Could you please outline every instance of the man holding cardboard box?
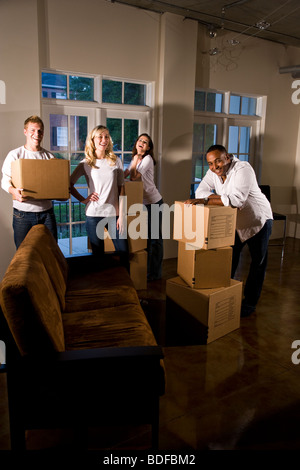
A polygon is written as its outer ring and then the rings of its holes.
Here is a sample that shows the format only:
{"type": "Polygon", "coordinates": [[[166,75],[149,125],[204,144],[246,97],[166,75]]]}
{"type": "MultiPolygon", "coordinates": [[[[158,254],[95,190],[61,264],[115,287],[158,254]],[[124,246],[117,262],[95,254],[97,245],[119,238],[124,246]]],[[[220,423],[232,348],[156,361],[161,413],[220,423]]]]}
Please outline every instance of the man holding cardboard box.
{"type": "Polygon", "coordinates": [[[29,198],[23,194],[23,188],[15,187],[12,180],[12,163],[19,159],[24,159],[47,160],[55,158],[51,153],[41,147],[41,143],[44,135],[44,125],[42,120],[37,116],[31,116],[24,121],[24,134],[26,138],[25,145],[9,152],[2,166],[2,176],[1,187],[13,196],[13,218],[14,240],[17,249],[33,225],[42,224],[47,226],[57,241],[57,230],[56,221],[51,200],[45,199],[37,199],[29,198]]]}
{"type": "Polygon", "coordinates": [[[259,188],[253,168],[248,162],[242,161],[232,155],[229,155],[224,147],[220,145],[213,145],[208,150],[206,154],[209,169],[196,190],[196,199],[190,199],[185,202],[191,204],[204,204],[237,207],[236,235],[233,250],[231,277],[233,277],[237,268],[241,251],[247,243],[251,257],[251,264],[244,291],[244,298],[242,303],[241,316],[245,317],[254,312],[262,290],[267,264],[268,244],[272,229],[273,217],[272,210],[269,202],[259,188]]]}

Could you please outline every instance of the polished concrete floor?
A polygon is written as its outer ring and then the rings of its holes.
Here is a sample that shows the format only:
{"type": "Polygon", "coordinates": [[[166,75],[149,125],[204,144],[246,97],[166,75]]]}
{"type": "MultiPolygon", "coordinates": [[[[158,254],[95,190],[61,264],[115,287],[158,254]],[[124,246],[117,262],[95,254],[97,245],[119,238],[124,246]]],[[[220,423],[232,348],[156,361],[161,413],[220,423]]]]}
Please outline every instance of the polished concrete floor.
{"type": "MultiPolygon", "coordinates": [[[[181,335],[179,330],[170,337],[167,329],[172,327],[166,321],[165,296],[165,284],[167,279],[176,276],[176,259],[164,260],[163,280],[149,283],[148,290],[139,292],[141,301],[157,339],[164,349],[167,380],[166,392],[160,403],[160,426],[159,449],[163,451],[173,450],[178,452],[220,450],[300,450],[300,364],[293,364],[292,355],[300,359],[292,345],[295,340],[300,340],[300,241],[288,237],[283,259],[280,246],[270,246],[268,268],[263,290],[256,313],[247,318],[242,318],[240,328],[209,344],[198,344],[188,330],[181,335]]],[[[90,430],[90,449],[145,449],[149,443],[149,430],[145,428],[127,430],[103,429],[90,430]]],[[[53,448],[61,446],[72,447],[72,431],[68,434],[57,431],[56,435],[34,432],[28,438],[28,448],[53,448]]],[[[10,449],[5,374],[0,375],[0,450],[10,449]]],[[[244,280],[247,272],[249,257],[246,250],[242,258],[238,274],[240,279],[244,280]]]]}

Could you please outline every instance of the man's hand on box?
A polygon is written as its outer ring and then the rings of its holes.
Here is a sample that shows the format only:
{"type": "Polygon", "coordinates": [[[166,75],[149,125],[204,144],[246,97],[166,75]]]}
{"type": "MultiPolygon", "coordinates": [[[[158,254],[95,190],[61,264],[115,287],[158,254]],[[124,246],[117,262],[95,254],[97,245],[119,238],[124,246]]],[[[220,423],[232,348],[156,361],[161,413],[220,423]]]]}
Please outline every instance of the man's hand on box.
{"type": "Polygon", "coordinates": [[[194,205],[201,204],[205,204],[205,200],[203,199],[189,199],[184,202],[185,204],[194,205]]]}
{"type": "Polygon", "coordinates": [[[21,188],[17,188],[11,187],[9,191],[12,194],[13,198],[19,202],[26,202],[28,199],[28,197],[23,195],[22,193],[23,189],[21,188]]]}

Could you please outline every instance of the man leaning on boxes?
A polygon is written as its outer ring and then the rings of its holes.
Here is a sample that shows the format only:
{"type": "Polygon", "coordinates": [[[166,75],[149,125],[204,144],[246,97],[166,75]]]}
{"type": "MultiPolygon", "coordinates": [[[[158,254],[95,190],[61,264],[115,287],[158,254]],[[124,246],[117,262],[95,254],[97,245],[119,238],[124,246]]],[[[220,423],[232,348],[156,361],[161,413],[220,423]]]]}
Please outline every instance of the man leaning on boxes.
{"type": "Polygon", "coordinates": [[[273,221],[272,209],[268,200],[259,188],[253,168],[248,162],[242,161],[232,155],[229,155],[224,147],[220,145],[213,145],[208,150],[206,154],[209,169],[196,190],[196,199],[189,199],[184,203],[225,206],[237,208],[236,230],[235,241],[233,248],[231,277],[233,277],[237,268],[240,254],[244,246],[248,245],[251,257],[251,263],[245,286],[241,310],[241,316],[247,316],[254,312],[262,290],[267,265],[268,243],[271,234],[273,221]]]}
{"type": "Polygon", "coordinates": [[[24,121],[24,134],[26,138],[26,144],[9,152],[3,164],[2,171],[2,179],[1,184],[2,188],[13,196],[13,218],[14,240],[17,249],[33,225],[42,224],[46,225],[57,241],[57,227],[51,199],[63,199],[68,198],[68,176],[69,178],[68,162],[55,159],[54,155],[41,147],[41,143],[44,135],[44,125],[42,120],[37,116],[31,116],[24,121]],[[40,165],[20,165],[23,163],[31,163],[27,160],[44,160],[55,160],[55,165],[51,165],[50,173],[54,173],[55,186],[59,185],[61,179],[64,178],[65,184],[62,192],[55,188],[49,188],[47,184],[49,179],[49,166],[45,167],[40,165]],[[25,175],[27,179],[25,187],[18,185],[23,183],[25,175]],[[62,165],[63,167],[63,176],[60,171],[62,165]],[[53,196],[47,189],[54,191],[53,196]],[[62,163],[58,168],[57,162],[62,163]],[[44,193],[42,195],[41,188],[44,193]]]}

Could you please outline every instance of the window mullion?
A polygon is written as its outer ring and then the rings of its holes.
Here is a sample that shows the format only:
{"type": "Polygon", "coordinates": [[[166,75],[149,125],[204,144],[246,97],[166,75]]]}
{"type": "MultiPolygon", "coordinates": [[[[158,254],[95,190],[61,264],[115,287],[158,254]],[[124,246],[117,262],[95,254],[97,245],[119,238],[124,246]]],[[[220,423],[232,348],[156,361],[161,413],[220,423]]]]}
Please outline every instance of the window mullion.
{"type": "Polygon", "coordinates": [[[125,128],[124,130],[125,124],[124,126],[125,120],[123,117],[121,121],[122,122],[122,126],[120,127],[122,127],[121,136],[121,148],[122,162],[124,165],[124,136],[125,128]]]}
{"type": "MultiPolygon", "coordinates": [[[[69,203],[69,220],[68,224],[69,228],[69,250],[71,254],[73,253],[73,249],[72,224],[72,198],[70,194],[69,203]]],[[[69,114],[68,117],[68,158],[71,165],[71,117],[69,114]]]]}
{"type": "Polygon", "coordinates": [[[67,99],[69,99],[70,95],[70,86],[69,82],[70,78],[70,75],[67,75],[67,99]]]}

